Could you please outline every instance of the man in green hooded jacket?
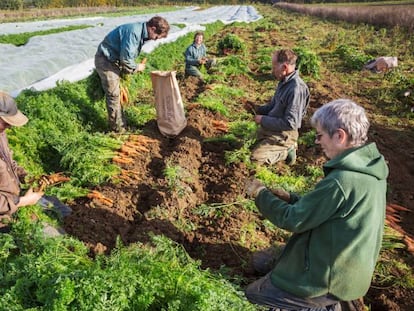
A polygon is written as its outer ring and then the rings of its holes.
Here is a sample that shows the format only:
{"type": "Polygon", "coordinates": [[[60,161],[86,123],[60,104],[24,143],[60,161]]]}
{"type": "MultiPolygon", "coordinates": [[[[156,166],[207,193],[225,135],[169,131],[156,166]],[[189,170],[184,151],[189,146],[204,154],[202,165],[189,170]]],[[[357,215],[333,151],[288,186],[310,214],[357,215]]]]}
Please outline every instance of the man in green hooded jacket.
{"type": "Polygon", "coordinates": [[[269,190],[257,179],[250,180],[247,184],[247,193],[255,198],[255,203],[263,216],[279,227],[292,232],[291,236],[278,258],[271,252],[262,252],[260,260],[256,260],[256,269],[268,274],[246,287],[246,296],[253,303],[284,310],[359,310],[361,299],[368,291],[381,246],[384,225],[386,201],[386,179],[388,175],[388,166],[374,143],[366,143],[369,124],[364,109],[350,100],[339,99],[324,105],[316,111],[311,120],[312,124],[316,129],[316,143],[320,145],[329,160],[323,167],[325,177],[315,186],[314,190],[301,197],[281,189],[269,190]]]}

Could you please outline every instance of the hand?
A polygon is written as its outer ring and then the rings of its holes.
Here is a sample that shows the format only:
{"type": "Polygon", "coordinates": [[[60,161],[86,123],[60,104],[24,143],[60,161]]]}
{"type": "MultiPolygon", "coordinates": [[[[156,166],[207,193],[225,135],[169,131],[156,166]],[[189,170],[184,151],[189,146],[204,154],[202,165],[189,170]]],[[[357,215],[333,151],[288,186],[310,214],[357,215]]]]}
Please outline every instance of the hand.
{"type": "Polygon", "coordinates": [[[204,58],[199,59],[199,63],[201,64],[205,64],[207,62],[207,58],[203,57],[204,58]]]}
{"type": "Polygon", "coordinates": [[[137,66],[134,71],[134,73],[141,72],[145,70],[146,66],[146,64],[144,63],[141,63],[137,64],[137,66]]]}
{"type": "Polygon", "coordinates": [[[275,188],[277,189],[271,189],[271,192],[276,196],[288,203],[289,203],[290,199],[290,193],[280,188],[275,188]]]}
{"type": "Polygon", "coordinates": [[[263,115],[255,115],[254,121],[255,119],[256,124],[261,124],[261,122],[263,115]]]}
{"type": "Polygon", "coordinates": [[[259,180],[255,178],[250,178],[246,183],[246,187],[245,185],[246,191],[246,193],[250,196],[255,198],[259,193],[262,190],[266,188],[259,180]]]}
{"type": "Polygon", "coordinates": [[[249,102],[245,102],[244,105],[244,109],[246,109],[246,110],[255,114],[256,113],[255,106],[253,103],[249,102]]]}
{"type": "Polygon", "coordinates": [[[31,187],[26,193],[24,196],[20,197],[19,203],[18,203],[17,207],[20,207],[29,205],[33,205],[37,203],[42,196],[43,196],[44,192],[40,191],[35,193],[31,187]]]}

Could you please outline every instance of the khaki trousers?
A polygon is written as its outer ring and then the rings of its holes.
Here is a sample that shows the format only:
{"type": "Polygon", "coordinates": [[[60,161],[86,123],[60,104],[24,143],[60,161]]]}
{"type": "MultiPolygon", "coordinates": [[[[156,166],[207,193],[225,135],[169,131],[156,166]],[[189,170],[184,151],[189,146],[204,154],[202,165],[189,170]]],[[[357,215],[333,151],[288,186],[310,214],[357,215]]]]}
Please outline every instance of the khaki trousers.
{"type": "Polygon", "coordinates": [[[267,164],[271,165],[277,162],[286,160],[288,155],[288,151],[292,148],[297,148],[297,142],[299,134],[297,130],[288,131],[284,131],[279,133],[267,131],[260,127],[257,132],[257,138],[256,143],[252,151],[251,160],[259,164],[267,164]]]}
{"type": "Polygon", "coordinates": [[[121,76],[120,68],[115,64],[111,62],[102,54],[98,52],[95,56],[95,64],[96,70],[100,78],[103,90],[104,90],[106,99],[106,104],[108,115],[108,119],[110,130],[118,132],[123,130],[125,126],[125,122],[121,105],[120,100],[120,74],[121,76]]]}

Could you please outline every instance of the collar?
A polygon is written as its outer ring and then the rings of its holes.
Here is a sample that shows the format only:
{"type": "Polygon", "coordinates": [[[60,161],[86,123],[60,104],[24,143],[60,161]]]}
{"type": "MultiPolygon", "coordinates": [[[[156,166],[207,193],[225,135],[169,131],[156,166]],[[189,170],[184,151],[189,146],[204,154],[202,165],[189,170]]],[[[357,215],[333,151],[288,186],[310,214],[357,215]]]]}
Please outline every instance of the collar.
{"type": "Polygon", "coordinates": [[[147,41],[149,40],[149,36],[147,28],[147,24],[145,23],[144,23],[142,32],[142,36],[141,36],[143,40],[143,41],[147,41]]]}

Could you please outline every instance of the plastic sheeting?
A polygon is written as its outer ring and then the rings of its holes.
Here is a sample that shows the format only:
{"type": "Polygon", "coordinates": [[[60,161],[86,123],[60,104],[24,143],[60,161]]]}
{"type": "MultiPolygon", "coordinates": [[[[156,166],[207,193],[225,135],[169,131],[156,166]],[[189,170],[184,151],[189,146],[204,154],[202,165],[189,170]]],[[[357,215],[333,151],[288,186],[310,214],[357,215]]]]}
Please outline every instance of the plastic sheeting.
{"type": "Polygon", "coordinates": [[[28,88],[41,91],[56,86],[56,82],[63,80],[74,82],[85,78],[92,73],[94,66],[94,56],[98,45],[111,30],[121,24],[136,22],[143,22],[149,20],[152,16],[159,15],[167,19],[171,26],[170,32],[167,38],[155,41],[147,41],[141,51],[149,53],[160,44],[174,41],[178,38],[185,35],[189,32],[206,29],[202,26],[219,20],[226,24],[234,22],[252,22],[262,18],[253,6],[235,6],[217,6],[204,10],[200,10],[194,6],[175,11],[156,14],[147,14],[117,17],[100,17],[43,21],[19,23],[6,23],[0,24],[0,34],[7,34],[40,31],[74,25],[91,25],[89,28],[41,36],[32,37],[26,45],[18,47],[8,44],[0,44],[0,67],[2,71],[0,78],[0,90],[8,92],[13,96],[17,96],[22,90],[28,88]],[[179,28],[173,24],[185,24],[185,28],[179,28]]]}

